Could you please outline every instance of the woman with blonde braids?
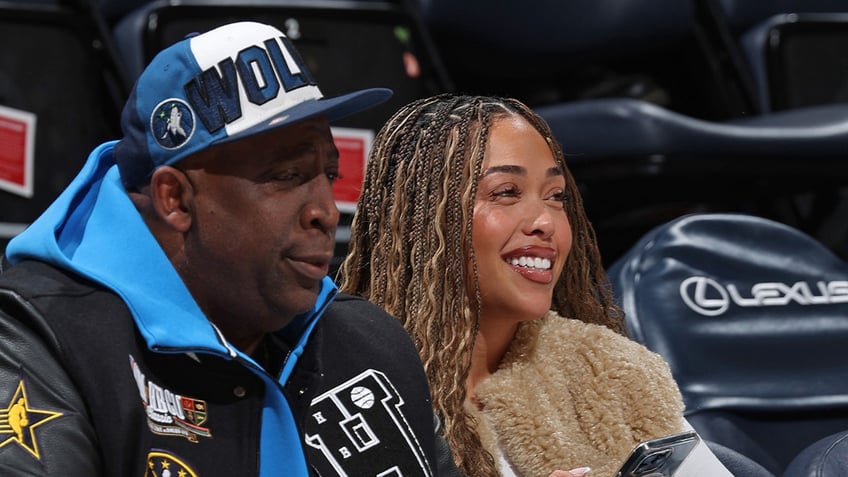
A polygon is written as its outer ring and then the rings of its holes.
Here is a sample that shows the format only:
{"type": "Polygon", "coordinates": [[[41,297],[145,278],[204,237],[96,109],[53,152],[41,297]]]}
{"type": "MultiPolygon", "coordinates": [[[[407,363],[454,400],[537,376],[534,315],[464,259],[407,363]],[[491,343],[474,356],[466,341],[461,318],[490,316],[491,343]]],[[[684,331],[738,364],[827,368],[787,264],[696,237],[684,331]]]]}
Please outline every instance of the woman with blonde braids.
{"type": "MultiPolygon", "coordinates": [[[[612,476],[632,448],[641,441],[685,430],[682,399],[666,363],[657,355],[625,337],[622,314],[613,302],[593,231],[583,209],[581,197],[561,151],[544,121],[521,102],[513,99],[449,94],[418,100],[399,110],[376,135],[353,225],[349,254],[340,270],[341,291],[364,296],[400,319],[417,345],[430,382],[433,402],[460,471],[469,476],[581,476],[591,468],[598,477],[612,476]]],[[[730,475],[707,450],[708,457],[723,471],[703,475],[730,475]]]]}

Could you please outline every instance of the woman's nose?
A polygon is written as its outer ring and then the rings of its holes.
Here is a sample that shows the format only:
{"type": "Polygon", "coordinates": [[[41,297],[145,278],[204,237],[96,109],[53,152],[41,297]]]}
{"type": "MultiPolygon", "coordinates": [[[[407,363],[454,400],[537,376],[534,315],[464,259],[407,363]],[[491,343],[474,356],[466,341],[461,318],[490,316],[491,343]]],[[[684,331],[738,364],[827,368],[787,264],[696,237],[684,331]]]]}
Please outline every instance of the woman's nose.
{"type": "Polygon", "coordinates": [[[532,206],[528,207],[527,213],[528,213],[525,229],[525,233],[532,235],[538,235],[543,238],[548,238],[555,232],[555,224],[553,216],[553,212],[545,201],[534,201],[532,206]]]}

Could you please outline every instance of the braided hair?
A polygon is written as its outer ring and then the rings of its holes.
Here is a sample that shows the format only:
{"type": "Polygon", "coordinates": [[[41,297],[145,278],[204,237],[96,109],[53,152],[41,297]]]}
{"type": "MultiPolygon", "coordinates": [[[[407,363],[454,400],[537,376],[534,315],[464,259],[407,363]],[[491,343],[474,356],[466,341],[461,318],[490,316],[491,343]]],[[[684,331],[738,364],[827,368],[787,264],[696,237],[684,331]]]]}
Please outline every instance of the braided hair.
{"type": "Polygon", "coordinates": [[[360,295],[385,309],[401,321],[417,346],[430,384],[434,409],[444,424],[444,434],[453,451],[455,463],[465,475],[498,476],[494,458],[483,449],[474,418],[465,410],[466,386],[480,315],[480,294],[471,232],[474,202],[490,128],[498,118],[519,114],[545,138],[566,179],[566,212],[573,231],[573,245],[555,289],[551,307],[562,315],[606,326],[624,335],[621,310],[614,304],[593,229],[585,213],[578,187],[566,166],[563,153],[544,120],[516,99],[487,96],[473,96],[448,93],[417,100],[403,107],[390,118],[375,137],[352,227],[349,253],[340,269],[340,288],[343,292],[360,295]]]}

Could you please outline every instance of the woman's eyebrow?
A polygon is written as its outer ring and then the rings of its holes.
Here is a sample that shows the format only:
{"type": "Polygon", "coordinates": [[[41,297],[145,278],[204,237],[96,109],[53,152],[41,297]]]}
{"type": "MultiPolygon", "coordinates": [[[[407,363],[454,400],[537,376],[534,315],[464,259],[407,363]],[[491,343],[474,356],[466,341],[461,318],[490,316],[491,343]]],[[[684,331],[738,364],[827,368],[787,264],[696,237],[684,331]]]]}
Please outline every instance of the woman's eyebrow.
{"type": "MultiPolygon", "coordinates": [[[[500,165],[498,166],[492,166],[481,173],[481,178],[494,173],[507,173],[524,176],[528,173],[524,167],[516,165],[500,165]]],[[[553,166],[548,169],[546,173],[546,177],[554,177],[564,175],[562,167],[558,166],[553,166]]]]}
{"type": "Polygon", "coordinates": [[[481,177],[484,177],[494,173],[507,173],[519,175],[525,175],[528,173],[524,167],[516,165],[500,165],[498,166],[493,166],[489,168],[482,172],[481,177]]]}

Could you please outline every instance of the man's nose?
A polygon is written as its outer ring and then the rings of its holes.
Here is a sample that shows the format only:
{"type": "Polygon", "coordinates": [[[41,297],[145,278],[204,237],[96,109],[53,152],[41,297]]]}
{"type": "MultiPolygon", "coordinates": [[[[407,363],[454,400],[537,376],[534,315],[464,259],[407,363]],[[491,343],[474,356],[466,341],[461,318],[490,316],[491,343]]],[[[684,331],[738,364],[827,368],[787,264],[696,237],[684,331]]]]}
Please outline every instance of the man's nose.
{"type": "Polygon", "coordinates": [[[308,201],[304,207],[301,216],[301,223],[304,228],[318,227],[325,231],[331,231],[335,229],[339,221],[340,214],[335,202],[332,187],[332,183],[326,175],[320,174],[311,180],[308,184],[308,201]]]}

